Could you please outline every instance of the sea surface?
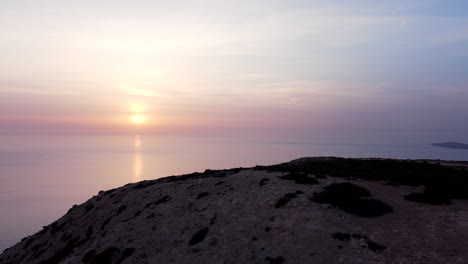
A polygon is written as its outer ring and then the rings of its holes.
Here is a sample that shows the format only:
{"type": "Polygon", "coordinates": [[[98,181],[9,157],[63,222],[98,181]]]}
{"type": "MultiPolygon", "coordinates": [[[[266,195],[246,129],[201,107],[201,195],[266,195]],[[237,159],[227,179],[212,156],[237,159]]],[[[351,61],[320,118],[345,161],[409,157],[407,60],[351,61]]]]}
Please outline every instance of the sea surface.
{"type": "Polygon", "coordinates": [[[100,191],[117,187],[132,182],[213,169],[220,169],[275,164],[302,157],[313,156],[368,157],[416,159],[468,160],[468,151],[448,149],[431,146],[430,142],[419,140],[402,143],[367,142],[365,138],[358,139],[342,138],[320,138],[298,141],[286,139],[276,140],[224,138],[197,138],[143,135],[0,135],[0,252],[18,242],[24,237],[32,234],[64,215],[71,206],[82,203],[100,191]]]}

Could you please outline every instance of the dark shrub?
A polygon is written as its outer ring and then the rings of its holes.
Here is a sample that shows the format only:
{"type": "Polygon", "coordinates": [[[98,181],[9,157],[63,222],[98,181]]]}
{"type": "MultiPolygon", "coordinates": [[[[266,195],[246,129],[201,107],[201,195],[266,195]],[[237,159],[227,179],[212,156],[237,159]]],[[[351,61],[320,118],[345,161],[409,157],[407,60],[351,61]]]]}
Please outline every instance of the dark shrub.
{"type": "Polygon", "coordinates": [[[279,178],[285,180],[289,180],[293,181],[298,184],[310,184],[310,185],[319,183],[318,180],[303,173],[291,173],[283,176],[279,176],[279,178]]]}
{"type": "Polygon", "coordinates": [[[295,174],[299,171],[304,173],[318,175],[328,175],[332,177],[348,178],[356,178],[365,180],[382,181],[392,185],[423,186],[432,186],[439,187],[443,185],[448,194],[449,198],[456,199],[468,199],[468,171],[464,169],[426,162],[385,159],[358,159],[327,157],[318,157],[316,158],[306,158],[292,162],[269,166],[263,166],[257,169],[278,172],[288,172],[295,174]]]}
{"type": "Polygon", "coordinates": [[[355,215],[362,217],[377,217],[393,211],[393,208],[389,205],[381,201],[373,199],[359,199],[357,200],[351,201],[347,203],[344,203],[338,207],[344,211],[349,213],[355,215]]]}
{"type": "Polygon", "coordinates": [[[355,185],[354,184],[345,182],[346,183],[337,183],[326,186],[324,189],[330,192],[338,193],[343,196],[346,196],[346,198],[351,199],[356,199],[364,197],[368,197],[370,196],[370,192],[366,189],[362,187],[355,185]]]}
{"type": "Polygon", "coordinates": [[[291,200],[288,198],[283,197],[281,198],[276,202],[275,207],[275,208],[279,208],[284,206],[291,200]]]}
{"type": "Polygon", "coordinates": [[[332,238],[337,240],[344,241],[349,241],[351,237],[349,234],[343,233],[341,233],[337,232],[339,233],[334,233],[332,236],[332,238]]]}
{"type": "Polygon", "coordinates": [[[412,193],[408,195],[405,195],[404,198],[409,201],[434,205],[445,205],[443,204],[449,205],[451,204],[451,200],[446,192],[440,192],[426,188],[427,189],[423,192],[425,193],[412,193]]]}
{"type": "Polygon", "coordinates": [[[275,208],[279,208],[284,206],[292,199],[297,198],[297,195],[294,193],[286,193],[283,197],[278,200],[275,205],[275,208]]]}
{"type": "Polygon", "coordinates": [[[376,217],[393,211],[393,207],[375,199],[361,198],[370,196],[370,192],[365,188],[349,183],[340,183],[338,184],[332,184],[324,188],[325,190],[319,193],[314,193],[312,200],[318,203],[327,203],[339,208],[344,211],[351,214],[362,217],[376,217]]]}

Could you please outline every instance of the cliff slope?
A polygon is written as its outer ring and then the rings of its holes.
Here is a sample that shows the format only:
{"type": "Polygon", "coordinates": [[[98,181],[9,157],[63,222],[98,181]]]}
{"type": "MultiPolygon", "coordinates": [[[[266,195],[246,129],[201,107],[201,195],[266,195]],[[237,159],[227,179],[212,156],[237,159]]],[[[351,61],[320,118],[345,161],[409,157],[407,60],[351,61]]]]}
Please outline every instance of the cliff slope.
{"type": "Polygon", "coordinates": [[[449,167],[431,162],[372,159],[306,158],[277,165],[204,172],[135,183],[100,193],[79,206],[75,206],[65,215],[39,232],[26,238],[0,255],[0,263],[68,264],[73,263],[101,264],[112,263],[267,263],[271,264],[290,263],[468,263],[466,244],[468,232],[468,171],[461,166],[449,167]]]}

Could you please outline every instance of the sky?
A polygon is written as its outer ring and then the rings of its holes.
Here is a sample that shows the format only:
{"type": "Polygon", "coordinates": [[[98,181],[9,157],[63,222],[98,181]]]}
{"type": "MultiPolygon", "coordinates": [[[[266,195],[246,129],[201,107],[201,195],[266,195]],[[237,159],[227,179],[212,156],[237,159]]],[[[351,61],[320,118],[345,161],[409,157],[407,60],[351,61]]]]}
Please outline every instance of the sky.
{"type": "Polygon", "coordinates": [[[66,1],[56,0],[0,0],[0,133],[125,133],[231,135],[250,135],[260,137],[282,137],[306,139],[318,135],[349,135],[358,134],[378,138],[406,135],[430,135],[431,139],[468,141],[468,0],[380,0],[327,1],[323,0],[224,0],[149,1],[99,0],[66,1]]]}

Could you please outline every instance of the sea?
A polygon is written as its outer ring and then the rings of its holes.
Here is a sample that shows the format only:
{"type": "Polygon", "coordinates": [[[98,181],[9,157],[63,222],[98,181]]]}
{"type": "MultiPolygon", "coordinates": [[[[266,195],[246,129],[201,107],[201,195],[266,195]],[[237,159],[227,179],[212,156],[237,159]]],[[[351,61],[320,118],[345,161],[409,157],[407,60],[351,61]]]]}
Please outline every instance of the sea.
{"type": "Polygon", "coordinates": [[[329,138],[325,137],[296,140],[285,138],[277,139],[199,136],[115,135],[52,135],[48,134],[34,135],[29,134],[17,135],[0,135],[0,252],[18,242],[24,237],[33,234],[62,216],[74,205],[83,203],[101,190],[112,189],[129,183],[169,176],[203,171],[207,169],[221,169],[275,164],[303,157],[326,156],[349,157],[373,157],[407,159],[421,159],[468,160],[468,150],[456,150],[432,146],[430,141],[420,140],[402,142],[370,141],[365,138],[329,138]]]}

